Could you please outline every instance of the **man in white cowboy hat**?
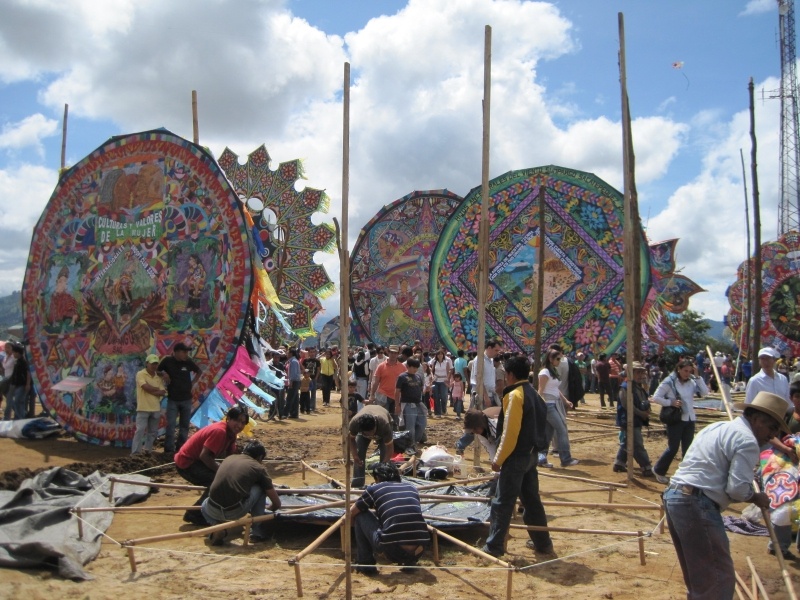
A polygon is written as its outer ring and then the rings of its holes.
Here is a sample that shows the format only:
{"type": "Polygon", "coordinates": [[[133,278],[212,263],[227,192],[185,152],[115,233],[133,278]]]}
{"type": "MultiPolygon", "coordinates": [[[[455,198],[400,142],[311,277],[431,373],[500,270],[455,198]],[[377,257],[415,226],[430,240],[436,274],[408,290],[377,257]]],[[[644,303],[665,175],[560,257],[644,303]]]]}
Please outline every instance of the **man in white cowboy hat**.
{"type": "Polygon", "coordinates": [[[759,392],[764,391],[778,395],[788,403],[790,398],[789,386],[789,382],[786,377],[775,370],[776,359],[780,358],[780,353],[772,347],[764,347],[759,350],[758,355],[758,362],[760,367],[760,371],[749,379],[746,389],[745,403],[750,404],[759,392]]]}
{"type": "Polygon", "coordinates": [[[731,502],[751,502],[762,508],[768,508],[770,501],[767,495],[753,490],[753,472],[759,461],[760,447],[781,432],[789,433],[783,418],[787,410],[787,402],[778,395],[762,391],[748,404],[738,403],[734,406],[745,413],[732,421],[716,423],[708,426],[696,436],[664,493],[663,500],[670,532],[682,570],[689,598],[733,598],[735,583],[735,574],[728,541],[721,513],[731,502]]]}

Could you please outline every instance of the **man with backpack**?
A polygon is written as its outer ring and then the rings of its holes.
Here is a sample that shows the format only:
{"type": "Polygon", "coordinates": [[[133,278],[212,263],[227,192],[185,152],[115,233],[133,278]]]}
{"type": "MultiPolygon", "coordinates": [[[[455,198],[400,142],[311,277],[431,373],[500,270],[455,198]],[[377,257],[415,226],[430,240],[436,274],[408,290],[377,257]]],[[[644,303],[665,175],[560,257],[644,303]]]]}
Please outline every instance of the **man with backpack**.
{"type": "MultiPolygon", "coordinates": [[[[514,507],[519,496],[524,508],[523,521],[526,525],[547,526],[547,517],[540,497],[537,467],[538,451],[546,448],[545,428],[547,420],[547,407],[528,380],[530,365],[526,357],[516,356],[509,359],[505,366],[508,385],[503,391],[502,410],[498,418],[497,429],[499,440],[497,450],[492,460],[492,470],[500,473],[497,485],[497,493],[491,504],[490,530],[483,551],[497,558],[505,553],[505,540],[514,507]]],[[[528,531],[530,538],[526,545],[540,554],[548,554],[554,552],[552,542],[548,531],[528,531]]]]}

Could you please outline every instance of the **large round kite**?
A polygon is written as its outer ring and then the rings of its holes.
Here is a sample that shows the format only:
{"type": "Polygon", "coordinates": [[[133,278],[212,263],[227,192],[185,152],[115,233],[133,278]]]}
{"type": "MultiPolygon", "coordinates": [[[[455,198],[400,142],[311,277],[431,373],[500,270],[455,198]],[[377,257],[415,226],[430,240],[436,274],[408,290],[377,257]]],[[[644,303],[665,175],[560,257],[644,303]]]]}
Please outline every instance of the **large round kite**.
{"type": "MultiPolygon", "coordinates": [[[[324,191],[307,187],[300,191],[296,190],[296,183],[303,175],[301,161],[295,160],[281,163],[274,172],[269,167],[271,158],[264,144],[250,154],[246,163],[240,164],[238,156],[228,148],[223,151],[219,163],[253,216],[254,226],[253,236],[258,239],[260,259],[273,284],[280,302],[291,306],[289,321],[293,335],[304,337],[314,335],[313,320],[322,310],[321,300],[333,293],[334,285],[323,266],[314,263],[314,253],[319,252],[331,252],[335,246],[335,232],[333,227],[326,223],[314,225],[311,220],[313,213],[327,211],[329,200],[324,191]]],[[[270,317],[259,332],[271,343],[284,338],[276,321],[270,317]]]]}
{"type": "Polygon", "coordinates": [[[443,229],[453,212],[464,199],[446,190],[414,192],[383,208],[361,231],[352,253],[351,264],[351,308],[355,321],[372,341],[379,345],[410,343],[420,340],[424,348],[436,348],[441,343],[431,316],[428,293],[430,260],[443,229]]]}
{"type": "Polygon", "coordinates": [[[23,311],[35,385],[47,411],[82,440],[128,446],[135,430],[135,377],[148,353],[168,355],[177,342],[187,343],[202,373],[193,386],[195,407],[232,360],[247,312],[251,283],[250,253],[240,202],[209,152],[165,130],[158,130],[112,138],[63,174],[35,229],[23,289],[23,311]]]}
{"type": "MultiPolygon", "coordinates": [[[[762,314],[761,333],[762,344],[771,346],[788,356],[800,356],[800,232],[789,232],[780,237],[777,241],[765,243],[761,246],[762,268],[762,305],[754,308],[762,314]]],[[[754,267],[754,258],[742,263],[737,270],[737,280],[726,292],[731,307],[726,318],[726,325],[730,328],[737,343],[747,339],[749,333],[746,320],[747,279],[751,280],[754,267]]],[[[746,350],[747,343],[741,345],[746,350]]]]}
{"type": "MultiPolygon", "coordinates": [[[[534,350],[537,320],[542,324],[542,347],[558,341],[568,350],[587,350],[593,353],[616,351],[625,341],[623,309],[623,198],[619,192],[592,174],[554,165],[506,173],[490,182],[489,296],[486,311],[487,335],[503,338],[506,348],[531,354],[534,350]],[[539,252],[544,252],[545,283],[543,314],[536,314],[539,252]],[[540,235],[538,195],[541,187],[545,190],[545,233],[540,235]]],[[[445,227],[431,260],[430,304],[439,334],[451,350],[476,348],[478,333],[478,235],[481,200],[481,188],[474,188],[455,211],[445,227]]],[[[643,299],[648,298],[653,273],[647,244],[642,240],[640,257],[642,266],[640,284],[643,299]]],[[[665,319],[651,319],[652,331],[670,329],[665,319]]],[[[663,304],[651,298],[650,310],[657,310],[663,304]]]]}

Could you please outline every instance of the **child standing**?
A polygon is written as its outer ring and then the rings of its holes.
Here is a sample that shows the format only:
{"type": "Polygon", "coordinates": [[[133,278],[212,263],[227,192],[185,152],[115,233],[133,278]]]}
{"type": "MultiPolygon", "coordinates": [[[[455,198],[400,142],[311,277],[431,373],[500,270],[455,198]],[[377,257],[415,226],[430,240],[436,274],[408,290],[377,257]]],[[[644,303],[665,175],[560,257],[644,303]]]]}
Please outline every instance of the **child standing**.
{"type": "Polygon", "coordinates": [[[300,408],[300,412],[306,414],[310,414],[310,389],[311,379],[308,370],[304,370],[301,377],[300,386],[300,396],[299,400],[300,408]]]}
{"type": "Polygon", "coordinates": [[[455,373],[453,377],[453,381],[450,390],[451,396],[453,401],[454,411],[458,420],[460,420],[463,412],[464,384],[463,379],[461,374],[455,373]]]}

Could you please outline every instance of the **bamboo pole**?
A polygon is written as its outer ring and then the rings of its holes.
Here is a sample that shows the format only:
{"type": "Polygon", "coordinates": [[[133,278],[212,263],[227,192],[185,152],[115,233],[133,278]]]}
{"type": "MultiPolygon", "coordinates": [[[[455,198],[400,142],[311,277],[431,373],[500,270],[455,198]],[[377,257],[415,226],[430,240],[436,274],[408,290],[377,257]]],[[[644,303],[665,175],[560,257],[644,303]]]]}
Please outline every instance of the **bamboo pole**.
{"type": "Polygon", "coordinates": [[[762,273],[761,236],[761,225],[758,178],[757,173],[757,142],[755,130],[754,91],[753,78],[751,77],[748,84],[749,100],[751,150],[751,168],[753,211],[754,250],[755,257],[752,277],[754,281],[754,295],[751,314],[753,320],[751,332],[750,347],[750,360],[752,367],[752,372],[754,376],[757,363],[757,354],[761,340],[762,273]]]}
{"type": "Polygon", "coordinates": [[[628,416],[626,429],[627,463],[627,476],[629,481],[633,479],[634,458],[633,379],[632,361],[638,358],[639,349],[635,333],[636,321],[635,313],[637,306],[635,289],[639,284],[638,279],[633,279],[638,273],[634,266],[639,257],[634,253],[636,249],[635,237],[638,232],[634,226],[632,206],[633,156],[630,115],[628,99],[625,48],[624,17],[620,11],[618,17],[619,45],[619,63],[622,109],[621,119],[622,125],[624,200],[623,253],[624,281],[623,291],[624,301],[624,320],[626,328],[626,348],[627,380],[625,404],[628,416]]]}
{"type": "Polygon", "coordinates": [[[132,573],[137,572],[134,550],[133,546],[126,547],[130,567],[132,573]]]}
{"type": "Polygon", "coordinates": [[[193,138],[194,144],[199,145],[199,134],[198,111],[198,99],[196,90],[192,90],[191,94],[192,112],[193,138]]]}
{"type": "Polygon", "coordinates": [[[68,118],[68,104],[65,103],[64,108],[64,112],[62,126],[61,156],[60,163],[60,169],[62,173],[65,169],[66,161],[66,142],[67,138],[68,118]]]}
{"type": "MultiPolygon", "coordinates": [[[[350,466],[350,445],[348,441],[349,431],[347,417],[347,364],[350,323],[350,259],[348,247],[349,205],[350,120],[350,64],[345,61],[343,80],[343,149],[342,172],[342,233],[340,249],[340,329],[341,363],[340,370],[342,409],[342,441],[345,464],[345,498],[346,502],[344,518],[343,544],[345,552],[345,593],[347,600],[352,599],[351,552],[351,517],[349,509],[351,487],[350,466]]],[[[299,566],[297,572],[299,576],[299,566]]]]}
{"type": "Polygon", "coordinates": [[[572,439],[570,441],[571,444],[579,442],[583,442],[597,439],[607,437],[614,435],[618,435],[618,432],[605,432],[607,433],[598,434],[572,439]]]}
{"type": "MultiPolygon", "coordinates": [[[[615,425],[611,425],[603,423],[591,423],[584,421],[578,419],[573,417],[567,417],[567,421],[571,421],[585,425],[592,425],[596,427],[607,428],[611,428],[615,430],[620,429],[615,425]]],[[[597,414],[602,414],[601,412],[597,414]]]]}
{"type": "Polygon", "coordinates": [[[428,528],[431,532],[436,531],[437,535],[458,547],[478,557],[508,569],[513,569],[512,565],[478,549],[434,527],[429,525],[428,528]]]}
{"type": "Polygon", "coordinates": [[[78,535],[78,539],[83,540],[83,528],[82,509],[78,507],[74,509],[77,519],[78,535]]]}
{"type": "Polygon", "coordinates": [[[294,564],[295,577],[297,592],[298,597],[303,597],[303,592],[301,576],[300,567],[299,562],[294,564]]]}
{"type": "Polygon", "coordinates": [[[134,512],[169,511],[188,511],[201,509],[200,505],[183,506],[167,505],[158,505],[154,506],[120,506],[75,508],[73,511],[79,517],[82,513],[97,512],[112,512],[117,513],[134,512]]]}
{"type": "MultiPolygon", "coordinates": [[[[326,479],[330,482],[335,484],[341,488],[346,489],[347,486],[343,483],[311,466],[303,460],[302,463],[305,467],[307,469],[314,473],[319,475],[326,479]]],[[[346,411],[344,414],[346,415],[346,411]]]]}
{"type": "MultiPolygon", "coordinates": [[[[759,592],[765,600],[769,600],[769,596],[766,591],[761,580],[761,579],[756,571],[752,561],[748,555],[746,559],[752,575],[754,581],[758,588],[759,592]]],[[[780,554],[779,547],[778,545],[772,546],[778,549],[775,555],[780,554]]],[[[794,593],[793,589],[790,589],[790,596],[794,598],[794,593]]]]}
{"type": "Polygon", "coordinates": [[[498,476],[493,474],[464,480],[452,480],[442,481],[435,483],[423,485],[418,487],[417,490],[420,491],[442,487],[446,487],[450,485],[463,485],[465,488],[470,486],[466,484],[479,482],[490,481],[498,476]]]}
{"type": "Polygon", "coordinates": [[[607,488],[601,487],[596,487],[592,488],[581,488],[566,490],[540,490],[540,494],[544,494],[556,496],[591,492],[603,492],[607,491],[607,488]]]}
{"type": "Polygon", "coordinates": [[[432,534],[432,547],[433,557],[434,563],[437,567],[440,566],[440,560],[438,538],[438,530],[430,526],[428,527],[432,534]]]}
{"type": "MultiPolygon", "coordinates": [[[[478,285],[477,297],[478,303],[478,329],[476,371],[476,397],[478,401],[477,408],[484,409],[485,378],[486,316],[486,306],[488,301],[489,237],[489,198],[490,130],[491,72],[491,53],[492,29],[488,24],[485,28],[484,45],[484,67],[482,115],[482,161],[481,206],[479,225],[478,285]]],[[[481,444],[473,444],[473,463],[476,467],[480,465],[481,444]]]]}
{"type": "Polygon", "coordinates": [[[127,540],[122,543],[123,546],[128,546],[141,545],[147,543],[194,537],[200,537],[214,532],[245,525],[271,520],[275,518],[276,514],[285,515],[303,514],[319,510],[344,506],[346,501],[341,500],[322,504],[286,510],[276,513],[255,517],[247,516],[237,520],[218,524],[204,528],[191,531],[174,533],[127,540]]]}
{"type": "Polygon", "coordinates": [[[628,484],[624,484],[593,479],[576,476],[559,475],[559,474],[545,472],[540,470],[539,472],[539,476],[574,481],[580,481],[606,487],[610,486],[620,488],[627,488],[628,484]]]}
{"type": "Polygon", "coordinates": [[[545,215],[546,207],[544,182],[546,178],[542,177],[539,182],[538,202],[539,220],[539,249],[537,255],[538,272],[537,277],[536,314],[535,342],[534,353],[534,372],[537,373],[541,370],[542,348],[542,342],[541,338],[542,326],[542,315],[544,311],[544,274],[546,239],[546,222],[545,215]]]}
{"type": "Polygon", "coordinates": [[[644,547],[644,539],[643,535],[644,535],[642,531],[638,531],[638,541],[640,560],[640,564],[645,567],[646,561],[644,547]]]}
{"type": "Polygon", "coordinates": [[[745,581],[741,577],[738,572],[735,571],[736,580],[739,586],[750,600],[756,600],[755,596],[748,588],[745,581]]]}
{"type": "Polygon", "coordinates": [[[159,488],[186,490],[205,491],[207,488],[203,486],[199,486],[184,484],[175,484],[151,482],[145,482],[138,480],[127,479],[119,477],[110,476],[107,480],[113,484],[118,483],[144,487],[159,488]]]}
{"type": "Polygon", "coordinates": [[[291,564],[299,563],[303,558],[315,550],[334,533],[341,528],[342,524],[345,522],[348,511],[345,511],[345,514],[330,526],[317,538],[310,544],[293,558],[288,559],[288,563],[291,564]]]}

